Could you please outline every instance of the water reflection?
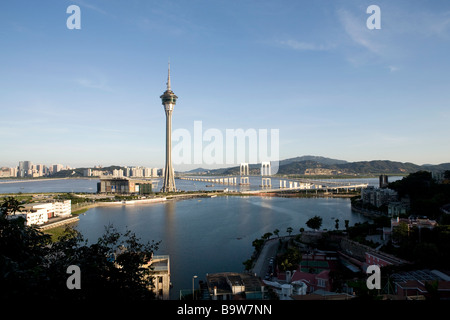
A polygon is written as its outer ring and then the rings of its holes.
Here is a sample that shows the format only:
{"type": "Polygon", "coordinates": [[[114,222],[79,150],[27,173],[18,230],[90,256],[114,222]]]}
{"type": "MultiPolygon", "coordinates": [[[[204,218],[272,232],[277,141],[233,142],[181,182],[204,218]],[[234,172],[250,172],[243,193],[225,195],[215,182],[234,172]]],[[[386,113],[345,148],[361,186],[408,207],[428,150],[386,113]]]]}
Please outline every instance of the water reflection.
{"type": "Polygon", "coordinates": [[[222,197],[169,201],[163,203],[116,207],[99,207],[89,210],[86,215],[81,216],[77,227],[87,239],[97,239],[104,230],[103,226],[111,223],[121,231],[128,228],[144,241],[162,241],[157,254],[170,254],[171,277],[175,295],[182,289],[191,287],[192,275],[196,274],[202,279],[208,273],[227,271],[241,272],[244,268],[242,262],[248,259],[253,251],[252,241],[267,232],[272,232],[276,229],[280,229],[280,235],[285,235],[287,227],[292,227],[295,233],[302,227],[307,228],[305,222],[316,214],[323,217],[323,228],[334,229],[336,217],[340,220],[340,228],[344,229],[344,220],[349,220],[351,225],[368,219],[350,210],[348,199],[334,199],[318,198],[314,199],[296,198],[222,196],[222,197]]]}

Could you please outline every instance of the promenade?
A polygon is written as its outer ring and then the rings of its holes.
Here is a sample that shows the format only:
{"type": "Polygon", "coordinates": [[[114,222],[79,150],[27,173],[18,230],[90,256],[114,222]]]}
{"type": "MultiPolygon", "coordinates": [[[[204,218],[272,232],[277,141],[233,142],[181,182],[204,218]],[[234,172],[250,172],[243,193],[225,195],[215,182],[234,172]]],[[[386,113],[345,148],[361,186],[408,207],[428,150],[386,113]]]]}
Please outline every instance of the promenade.
{"type": "Polygon", "coordinates": [[[272,238],[274,239],[267,240],[264,245],[262,249],[255,262],[252,272],[263,280],[268,270],[269,265],[269,261],[271,257],[275,257],[277,250],[280,238],[272,238]]]}

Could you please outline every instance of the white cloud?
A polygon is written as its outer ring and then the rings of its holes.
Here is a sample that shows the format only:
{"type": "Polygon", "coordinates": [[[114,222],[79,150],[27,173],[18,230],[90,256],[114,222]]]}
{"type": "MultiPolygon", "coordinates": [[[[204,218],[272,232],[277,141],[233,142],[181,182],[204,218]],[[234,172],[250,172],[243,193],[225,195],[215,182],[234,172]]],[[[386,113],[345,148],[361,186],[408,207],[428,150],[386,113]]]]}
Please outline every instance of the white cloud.
{"type": "Polygon", "coordinates": [[[385,47],[379,40],[378,36],[381,30],[369,30],[366,26],[366,20],[356,17],[348,11],[340,8],[337,12],[339,20],[341,23],[346,33],[350,38],[352,42],[366,49],[370,52],[377,55],[383,55],[385,47]]]}

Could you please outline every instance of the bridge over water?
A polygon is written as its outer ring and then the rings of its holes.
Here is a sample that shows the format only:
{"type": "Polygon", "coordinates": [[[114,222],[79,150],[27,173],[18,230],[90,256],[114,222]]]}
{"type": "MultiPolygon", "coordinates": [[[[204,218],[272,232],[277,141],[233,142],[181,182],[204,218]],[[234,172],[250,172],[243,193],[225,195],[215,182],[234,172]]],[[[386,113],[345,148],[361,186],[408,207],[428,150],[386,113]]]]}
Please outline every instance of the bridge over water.
{"type": "Polygon", "coordinates": [[[245,192],[255,193],[266,192],[279,192],[291,190],[312,190],[333,191],[337,191],[341,190],[350,191],[368,187],[368,183],[353,183],[343,179],[342,180],[320,179],[308,179],[302,178],[288,179],[268,176],[250,175],[245,176],[228,176],[222,177],[210,176],[206,177],[188,176],[179,177],[179,179],[209,183],[212,187],[214,184],[226,186],[250,186],[250,177],[261,181],[257,190],[245,190],[245,192]],[[278,181],[277,186],[272,186],[272,180],[278,181]]]}

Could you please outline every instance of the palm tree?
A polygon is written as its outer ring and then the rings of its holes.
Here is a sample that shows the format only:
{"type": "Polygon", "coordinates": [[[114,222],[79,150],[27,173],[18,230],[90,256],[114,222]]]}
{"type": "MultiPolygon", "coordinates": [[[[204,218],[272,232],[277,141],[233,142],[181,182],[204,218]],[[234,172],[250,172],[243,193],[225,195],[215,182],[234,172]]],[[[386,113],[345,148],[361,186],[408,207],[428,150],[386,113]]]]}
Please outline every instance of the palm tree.
{"type": "Polygon", "coordinates": [[[288,227],[286,231],[289,235],[290,236],[293,231],[293,228],[292,227],[288,227]]]}
{"type": "Polygon", "coordinates": [[[275,229],[273,232],[273,234],[275,234],[278,238],[279,236],[280,229],[279,231],[279,229],[275,229]]]}
{"type": "Polygon", "coordinates": [[[349,227],[349,220],[347,220],[343,221],[345,222],[345,225],[346,231],[349,227]]]}
{"type": "Polygon", "coordinates": [[[19,201],[15,198],[13,197],[9,197],[1,204],[0,209],[2,215],[6,216],[10,214],[16,215],[14,214],[17,212],[21,212],[21,210],[25,207],[21,205],[20,205],[19,201]]]}

